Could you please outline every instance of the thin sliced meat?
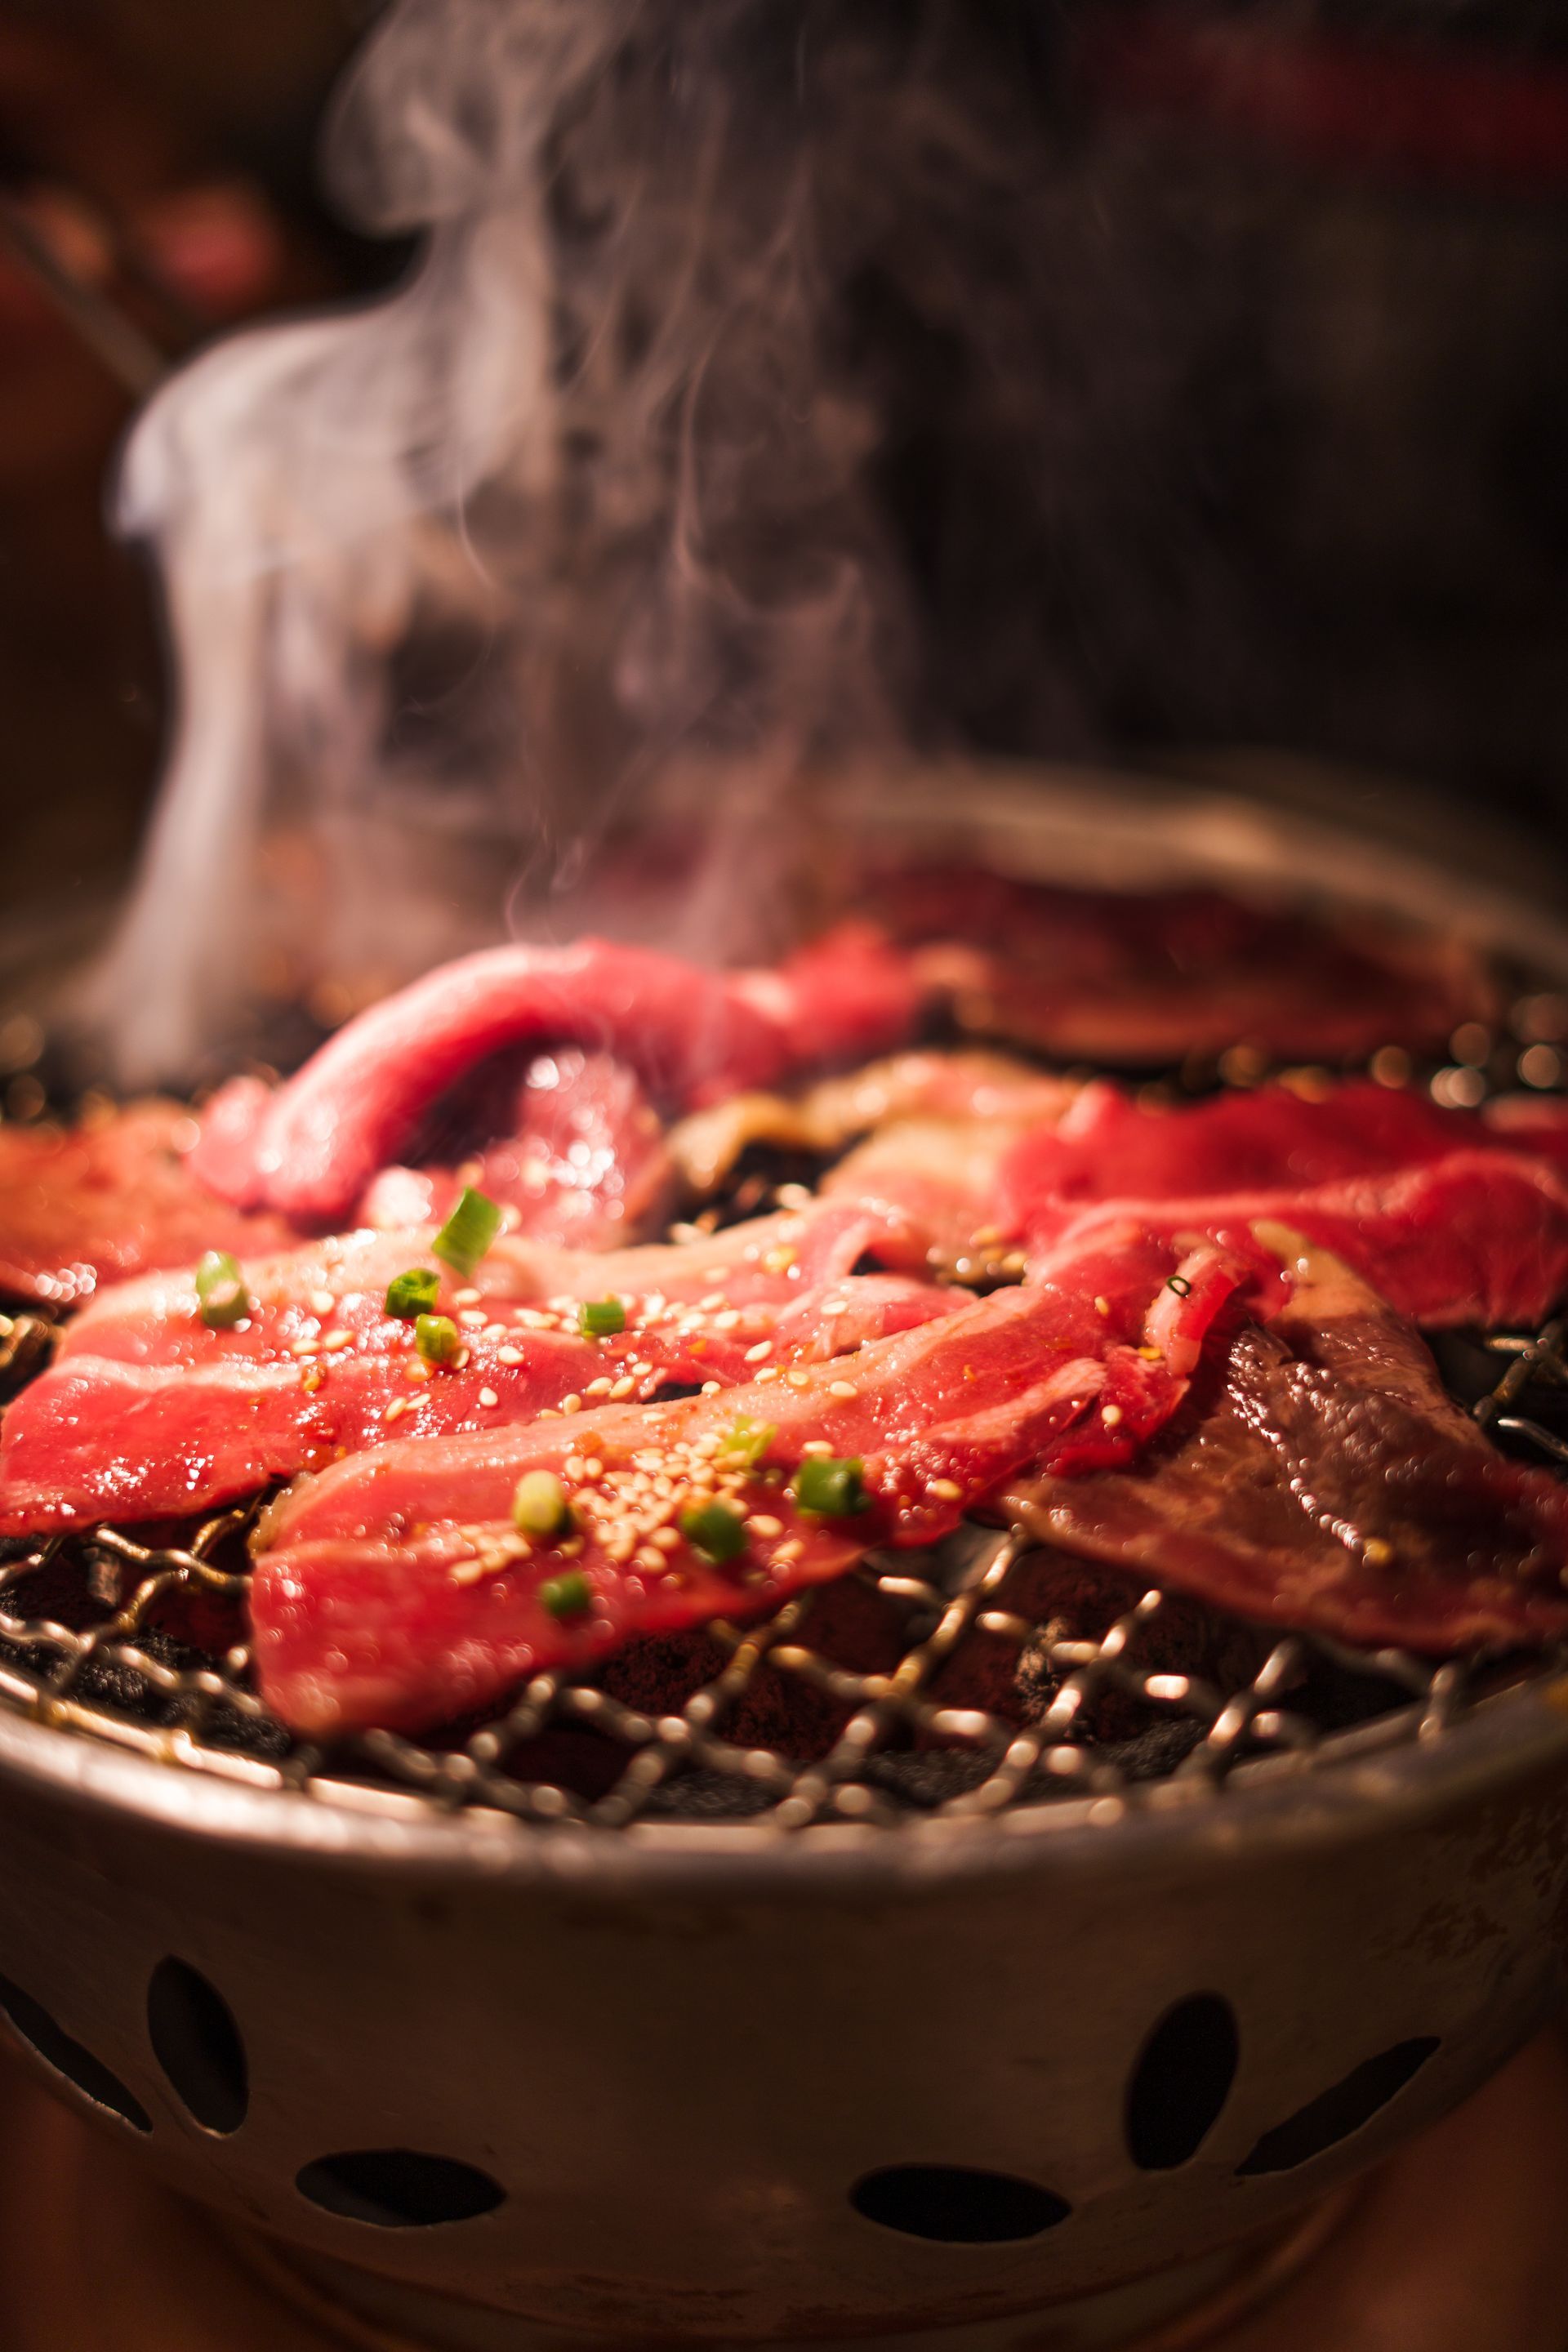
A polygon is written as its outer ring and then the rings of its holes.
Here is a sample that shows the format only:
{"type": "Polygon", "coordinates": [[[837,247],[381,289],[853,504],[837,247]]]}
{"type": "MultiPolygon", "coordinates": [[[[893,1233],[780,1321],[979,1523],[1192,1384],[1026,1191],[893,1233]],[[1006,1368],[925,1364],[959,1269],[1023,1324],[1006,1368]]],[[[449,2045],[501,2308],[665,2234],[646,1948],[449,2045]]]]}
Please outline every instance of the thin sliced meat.
{"type": "Polygon", "coordinates": [[[850,926],[775,971],[717,974],[653,951],[590,940],[563,950],[518,946],[483,951],[446,966],[353,1019],[266,1102],[217,1098],[195,1159],[198,1174],[226,1196],[246,1206],[271,1205],[302,1223],[326,1224],[347,1217],[377,1170],[399,1160],[420,1119],[458,1081],[489,1056],[528,1044],[574,1043],[625,1061],[659,1099],[689,1106],[773,1080],[804,1060],[826,1065],[897,1043],[914,1026],[921,998],[907,961],[862,928],[850,926]]]}
{"type": "Polygon", "coordinates": [[[1339,1253],[1399,1311],[1426,1327],[1537,1323],[1568,1290],[1568,1175],[1532,1150],[1518,1149],[1510,1130],[1405,1092],[1353,1083],[1305,1098],[1282,1087],[1222,1097],[1181,1108],[1150,1108],[1103,1082],[1087,1087],[1056,1127],[1034,1129],[1003,1157],[994,1199],[995,1221],[1008,1237],[1049,1254],[1069,1234],[1131,1215],[1171,1235],[1202,1232],[1232,1236],[1262,1217],[1283,1223],[1339,1253]]]}
{"type": "Polygon", "coordinates": [[[668,1149],[692,1192],[710,1192],[730,1173],[746,1150],[758,1144],[794,1153],[825,1157],[840,1151],[850,1141],[895,1119],[930,1118],[943,1121],[1011,1119],[1021,1127],[1058,1118],[1079,1090],[1077,1082],[1039,1071],[1011,1056],[982,1050],[913,1049],[818,1083],[799,1094],[750,1091],[690,1115],[669,1131],[668,1149]]]}
{"type": "Polygon", "coordinates": [[[0,1126],[0,1293],[63,1307],[79,1305],[100,1287],[155,1268],[191,1262],[208,1247],[239,1253],[279,1248],[296,1236],[287,1220],[271,1213],[250,1213],[214,1199],[193,1173],[190,1156],[198,1131],[189,1110],[173,1102],[151,1098],[72,1128],[0,1126]]]}
{"type": "Polygon", "coordinates": [[[659,1118],[636,1074],[614,1056],[569,1046],[530,1057],[500,1112],[474,1117],[459,1144],[471,1146],[461,1158],[435,1139],[415,1166],[387,1168],[373,1178],[355,1212],[355,1222],[382,1228],[442,1223],[464,1186],[472,1186],[517,1213],[512,1229],[559,1245],[597,1249],[637,1238],[667,1211],[675,1172],[659,1118]]]}
{"type": "Polygon", "coordinates": [[[1272,1056],[1324,1061],[1356,1059],[1383,1045],[1440,1048],[1458,1022],[1490,1015],[1496,993],[1480,961],[1465,944],[1427,933],[1380,931],[1255,905],[1207,890],[1121,893],[1048,887],[982,872],[931,868],[896,874],[862,894],[861,902],[914,950],[923,979],[951,1003],[960,1024],[978,1034],[1011,1037],[1064,1059],[1153,1066],[1247,1044],[1272,1056]]]}
{"type": "Polygon", "coordinates": [[[485,1429],[608,1394],[647,1400],[665,1385],[749,1382],[763,1360],[781,1367],[816,1362],[960,1309],[959,1296],[896,1274],[853,1275],[851,1268],[887,1237],[883,1222],[848,1203],[768,1221],[756,1257],[656,1247],[606,1258],[503,1241],[484,1263],[485,1290],[444,1283],[439,1310],[460,1321],[464,1350],[450,1365],[427,1366],[418,1355],[413,1324],[384,1313],[387,1284],[412,1265],[434,1267],[431,1230],[343,1237],[246,1265],[252,1313],[228,1330],[202,1322],[189,1271],[114,1287],[68,1328],[54,1364],[23,1391],[0,1422],[0,1534],[38,1533],[115,1517],[132,1522],[214,1507],[300,1471],[391,1439],[485,1429]],[[622,1332],[584,1337],[579,1302],[616,1297],[626,1315],[622,1332]],[[606,1267],[632,1276],[618,1289],[605,1283],[606,1267]]]}
{"type": "Polygon", "coordinates": [[[1160,1583],[1278,1629],[1314,1630],[1358,1645],[1391,1643],[1428,1654],[1540,1643],[1568,1633],[1568,1491],[1554,1477],[1500,1454],[1447,1396],[1420,1337],[1333,1255],[1268,1225],[1259,1235],[1290,1261],[1297,1279],[1293,1297],[1268,1328],[1247,1327],[1194,1389],[1186,1407],[1134,1464],[1068,1480],[1052,1475],[1010,1489],[1002,1505],[1055,1545],[1110,1565],[1139,1585],[1160,1583]]]}
{"type": "Polygon", "coordinates": [[[1428,1164],[1460,1148],[1485,1148],[1498,1140],[1484,1120],[1465,1112],[1441,1108],[1422,1092],[1353,1081],[1303,1092],[1283,1085],[1226,1092],[1182,1106],[1150,1103],[1104,1080],[1083,1087],[1059,1123],[1035,1129],[1014,1173],[1021,1189],[1025,1174],[1038,1197],[1051,1204],[1239,1193],[1255,1189],[1305,1187],[1428,1164]]]}
{"type": "Polygon", "coordinates": [[[1032,1118],[915,1115],[892,1118],[826,1173],[819,1189],[823,1197],[863,1201],[891,1215],[903,1215],[929,1234],[939,1260],[952,1264],[974,1252],[989,1252],[1010,1238],[1016,1221],[999,1210],[1003,1172],[1036,1125],[1032,1118]]]}
{"type": "Polygon", "coordinates": [[[1568,1104],[1561,1098],[1513,1093],[1488,1102],[1480,1117],[1492,1134],[1514,1150],[1541,1157],[1568,1174],[1568,1104]]]}
{"type": "Polygon", "coordinates": [[[1249,1263],[1207,1248],[1178,1265],[1168,1249],[1133,1232],[1074,1248],[1028,1288],[999,1293],[925,1328],[866,1345],[849,1367],[829,1366],[646,1411],[611,1409],[484,1436],[390,1446],[303,1482],[274,1506],[259,1531],[252,1603],[258,1669],[267,1702],[298,1730],[325,1738],[369,1725],[417,1729],[489,1702],[521,1676],[555,1664],[584,1665],[631,1639],[769,1606],[797,1587],[837,1575],[876,1542],[927,1542],[1026,1462],[1079,1471],[1129,1459],[1179,1403],[1208,1329],[1241,1290],[1276,1304],[1280,1276],[1261,1252],[1249,1263]],[[846,1518],[816,1517],[796,1508],[788,1478],[820,1447],[863,1464],[867,1507],[846,1518]],[[553,1472],[571,1504],[574,1533],[547,1542],[519,1535],[510,1516],[518,1478],[530,1469],[553,1472]],[[681,1511],[718,1493],[743,1515],[745,1544],[739,1557],[717,1568],[680,1531],[681,1511]]]}

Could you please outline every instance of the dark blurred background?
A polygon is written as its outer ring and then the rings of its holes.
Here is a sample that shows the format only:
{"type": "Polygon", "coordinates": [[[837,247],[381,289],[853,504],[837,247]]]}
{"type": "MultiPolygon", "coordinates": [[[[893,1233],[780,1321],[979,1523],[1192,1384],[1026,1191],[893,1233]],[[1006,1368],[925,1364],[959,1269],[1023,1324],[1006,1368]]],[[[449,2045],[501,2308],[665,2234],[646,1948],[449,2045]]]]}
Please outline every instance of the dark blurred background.
{"type": "MultiPolygon", "coordinates": [[[[1062,205],[1040,271],[1040,405],[1009,425],[919,324],[867,314],[904,372],[879,487],[924,604],[929,690],[947,736],[1007,754],[1191,761],[1268,749],[1410,777],[1562,835],[1568,784],[1568,17],[1555,0],[1279,0],[1226,9],[989,0],[986,39],[1005,39],[1062,205]]],[[[0,188],[7,212],[174,357],[239,319],[389,283],[411,252],[355,236],[323,205],[313,171],[324,94],[375,11],[353,0],[269,0],[264,8],[213,8],[202,0],[16,0],[0,14],[0,188]]],[[[127,866],[157,770],[164,713],[154,605],[142,564],[105,530],[105,479],[132,400],[37,282],[14,234],[0,252],[0,792],[5,821],[0,908],[112,887],[127,866]]],[[[889,16],[964,18],[942,0],[875,0],[889,16]]]]}

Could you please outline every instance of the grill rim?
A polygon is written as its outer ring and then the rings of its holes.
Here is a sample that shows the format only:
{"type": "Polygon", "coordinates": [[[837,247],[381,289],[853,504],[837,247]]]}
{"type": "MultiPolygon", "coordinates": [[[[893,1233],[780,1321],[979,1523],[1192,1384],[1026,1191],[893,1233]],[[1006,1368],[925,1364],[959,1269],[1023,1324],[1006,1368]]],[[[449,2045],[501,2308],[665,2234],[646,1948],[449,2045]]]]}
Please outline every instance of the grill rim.
{"type": "Polygon", "coordinates": [[[1259,1757],[1237,1765],[1218,1789],[1208,1779],[1140,1783],[1115,1796],[1064,1800],[979,1816],[910,1818],[894,1836],[875,1823],[818,1822],[788,1832],[764,1822],[634,1822],[612,1833],[573,1823],[538,1825],[476,1808],[437,1812],[416,1797],[313,1785],[310,1794],[184,1769],[0,1708],[0,1782],[100,1815],[107,1810],[141,1827],[302,1862],[405,1875],[610,1895],[768,1892],[799,1881],[862,1900],[868,1885],[917,1895],[925,1887],[1053,1864],[1072,1874],[1167,1871],[1190,1890],[1195,1868],[1229,1875],[1265,1853],[1275,1859],[1429,1823],[1446,1806],[1517,1796],[1521,1779],[1568,1772],[1568,1672],[1560,1661],[1516,1686],[1474,1700],[1463,1717],[1426,1739],[1399,1736],[1405,1711],[1325,1738],[1307,1766],[1289,1755],[1259,1757]]]}

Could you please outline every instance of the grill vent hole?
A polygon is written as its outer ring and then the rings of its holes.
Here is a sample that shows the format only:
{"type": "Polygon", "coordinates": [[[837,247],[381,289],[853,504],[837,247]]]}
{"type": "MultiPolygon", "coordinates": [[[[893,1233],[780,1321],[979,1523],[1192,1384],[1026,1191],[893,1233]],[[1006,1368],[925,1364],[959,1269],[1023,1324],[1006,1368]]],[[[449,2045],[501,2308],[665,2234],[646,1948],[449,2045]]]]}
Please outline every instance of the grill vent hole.
{"type": "Polygon", "coordinates": [[[1124,2118],[1127,2147],[1134,2163],[1143,2170],[1173,2169],[1191,2160],[1218,2117],[1234,2084],[1239,2056],[1239,2035],[1235,2013],[1226,1999],[1213,1993],[1201,1993],[1182,2000],[1157,2024],[1144,2044],[1128,2088],[1124,2118]]]}
{"type": "Polygon", "coordinates": [[[8,1979],[0,1976],[0,2007],[17,2033],[52,2068],[89,2099],[143,2133],[152,2131],[151,2118],[132,2093],[110,2070],[66,2032],[41,2005],[8,1979]]]}
{"type": "Polygon", "coordinates": [[[405,2149],[372,2149],[336,2154],[308,2164],[298,2173],[296,2186],[307,2200],[333,2214],[382,2228],[426,2227],[473,2219],[497,2209],[504,2200],[505,2191],[489,2175],[465,2163],[440,2156],[405,2149]]]}
{"type": "Polygon", "coordinates": [[[1295,2169],[1364,2126],[1405,2085],[1440,2045],[1437,2037],[1418,2037],[1405,2041],[1369,2059],[1278,2126],[1263,2135],[1237,2171],[1243,2178],[1295,2169]]]}
{"type": "Polygon", "coordinates": [[[227,2135],[237,2130],[246,2118],[248,2102],[247,2062],[240,2032],[227,2005],[208,1979],[190,1965],[170,1956],[160,1962],[150,1981],[147,2002],[148,2027],[153,2051],[174,2092],[197,2123],[214,2134],[227,2135]]]}
{"type": "Polygon", "coordinates": [[[958,2166],[910,2164],[885,2168],[865,2175],[849,2192],[852,2207],[865,2218],[889,2229],[931,2242],[952,2243],[996,2243],[1032,2238],[1067,2220],[1072,2209],[1066,2201],[1031,2181],[1016,2176],[958,2166]]]}

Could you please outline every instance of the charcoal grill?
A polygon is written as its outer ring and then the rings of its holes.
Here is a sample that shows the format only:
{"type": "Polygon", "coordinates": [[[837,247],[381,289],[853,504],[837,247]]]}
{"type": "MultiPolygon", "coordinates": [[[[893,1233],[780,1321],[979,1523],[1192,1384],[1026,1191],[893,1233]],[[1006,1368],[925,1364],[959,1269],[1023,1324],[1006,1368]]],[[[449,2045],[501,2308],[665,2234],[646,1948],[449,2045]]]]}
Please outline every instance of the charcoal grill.
{"type": "MultiPolygon", "coordinates": [[[[1002,1603],[1019,1532],[973,1528],[934,1553],[873,1559],[862,1576],[902,1623],[901,1656],[875,1675],[851,1672],[812,1645],[820,1595],[799,1596],[762,1623],[718,1628],[723,1664],[677,1712],[640,1713],[589,1678],[537,1677],[502,1715],[444,1747],[369,1734],[330,1753],[289,1740],[251,1692],[244,1646],[196,1656],[156,1629],[171,1592],[242,1593],[244,1514],[223,1513],[169,1546],[110,1529],[0,1563],[0,2004],[38,2066],[165,2174],[363,2312],[453,2345],[773,2343],[1000,2326],[993,2341],[1049,2352],[1117,2340],[1239,2268],[1279,2263],[1352,2174],[1472,2091],[1547,2015],[1558,1993],[1568,1881],[1568,1677],[1562,1659],[1441,1666],[1291,1635],[1226,1687],[1150,1660],[1163,1596],[1135,1591],[1110,1631],[1051,1639],[1052,1702],[1033,1727],[943,1703],[932,1682],[967,1642],[1037,1639],[1002,1603]],[[809,1759],[727,1736],[761,1674],[805,1684],[839,1705],[843,1728],[809,1759]],[[561,1732],[593,1743],[595,1782],[541,1772],[542,1742],[561,1732]],[[1086,1729],[1108,1693],[1134,1704],[1142,1728],[1111,1746],[1086,1729]]],[[[1148,875],[1290,887],[1472,928],[1533,967],[1522,1018],[1421,1079],[1468,1099],[1495,1080],[1556,1078],[1541,1006],[1568,966],[1547,914],[1423,854],[1211,796],[1022,794],[970,780],[965,836],[1018,871],[1142,856],[1148,875]]],[[[1557,1323],[1454,1350],[1455,1377],[1499,1440],[1568,1466],[1557,1399],[1568,1381],[1568,1339],[1557,1323]]],[[[903,796],[895,816],[923,846],[942,824],[942,787],[903,796]]],[[[0,1338],[20,1378],[39,1335],[18,1317],[0,1338]]]]}

